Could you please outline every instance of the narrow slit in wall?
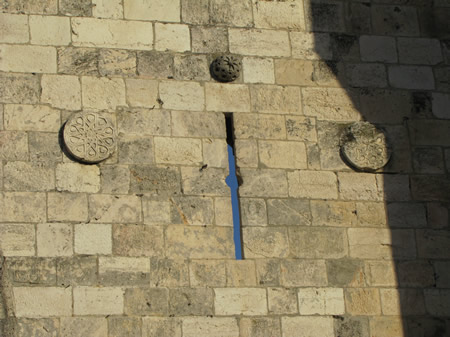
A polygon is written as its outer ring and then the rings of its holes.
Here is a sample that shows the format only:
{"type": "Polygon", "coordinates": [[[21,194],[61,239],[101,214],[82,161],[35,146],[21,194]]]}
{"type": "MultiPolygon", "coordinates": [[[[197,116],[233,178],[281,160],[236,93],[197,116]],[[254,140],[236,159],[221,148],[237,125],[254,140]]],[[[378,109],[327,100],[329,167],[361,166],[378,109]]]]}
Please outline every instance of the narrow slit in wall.
{"type": "Polygon", "coordinates": [[[242,241],[241,229],[240,212],[239,206],[238,183],[238,179],[236,171],[235,151],[234,132],[233,113],[225,113],[227,137],[228,160],[229,164],[229,175],[226,179],[226,184],[230,187],[231,193],[232,212],[233,218],[233,233],[235,248],[235,255],[237,260],[243,260],[242,241]]]}

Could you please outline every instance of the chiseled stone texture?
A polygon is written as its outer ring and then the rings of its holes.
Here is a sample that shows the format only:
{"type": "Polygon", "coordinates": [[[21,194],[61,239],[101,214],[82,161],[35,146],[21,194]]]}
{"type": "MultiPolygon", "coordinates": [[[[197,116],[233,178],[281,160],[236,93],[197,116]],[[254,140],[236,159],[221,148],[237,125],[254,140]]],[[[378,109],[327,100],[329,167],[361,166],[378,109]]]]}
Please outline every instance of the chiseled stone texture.
{"type": "MultiPolygon", "coordinates": [[[[224,318],[208,317],[189,317],[183,319],[183,336],[188,337],[207,337],[212,335],[219,337],[239,337],[239,329],[238,324],[236,318],[228,317],[224,318]]],[[[182,335],[170,335],[178,337],[182,335]]]]}
{"type": "Polygon", "coordinates": [[[107,324],[107,320],[102,317],[65,317],[61,319],[60,326],[62,336],[73,337],[82,334],[88,334],[94,337],[106,337],[108,329],[107,324]]]}
{"type": "Polygon", "coordinates": [[[249,316],[259,315],[263,315],[267,314],[267,301],[266,292],[264,289],[252,288],[215,288],[215,313],[220,316],[227,315],[237,315],[241,314],[249,316]]]}
{"type": "Polygon", "coordinates": [[[75,163],[62,163],[57,165],[56,170],[56,187],[58,191],[78,192],[81,193],[85,192],[90,193],[95,193],[99,191],[100,187],[100,169],[96,166],[88,166],[75,163]]]}
{"type": "Polygon", "coordinates": [[[37,317],[72,316],[72,289],[69,287],[14,287],[13,291],[15,303],[15,314],[19,317],[37,317]]]}
{"type": "Polygon", "coordinates": [[[121,288],[107,287],[99,288],[101,287],[75,287],[73,290],[73,300],[74,306],[73,310],[75,315],[119,315],[123,314],[124,308],[124,292],[121,288]]]}
{"type": "Polygon", "coordinates": [[[0,71],[11,72],[38,73],[56,73],[56,49],[52,47],[21,45],[0,45],[0,53],[2,54],[2,58],[0,61],[0,71]],[[16,56],[20,55],[20,57],[16,56]]]}
{"type": "Polygon", "coordinates": [[[283,336],[288,337],[334,337],[333,320],[331,317],[282,317],[282,326],[283,336]]]}
{"type": "Polygon", "coordinates": [[[73,228],[71,224],[45,223],[37,225],[36,239],[37,243],[37,255],[46,257],[61,256],[73,256],[73,228]]]}
{"type": "Polygon", "coordinates": [[[0,38],[0,43],[25,43],[29,42],[29,28],[28,23],[27,16],[2,13],[0,16],[0,28],[2,31],[2,35],[0,38]]]}

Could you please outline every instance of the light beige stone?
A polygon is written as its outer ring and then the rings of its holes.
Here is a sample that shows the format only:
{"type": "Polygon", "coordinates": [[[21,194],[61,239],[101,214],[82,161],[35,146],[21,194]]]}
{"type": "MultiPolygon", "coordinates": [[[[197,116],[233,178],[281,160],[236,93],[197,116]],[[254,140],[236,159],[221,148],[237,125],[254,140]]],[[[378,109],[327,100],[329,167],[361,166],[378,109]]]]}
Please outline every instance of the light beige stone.
{"type": "Polygon", "coordinates": [[[257,144],[256,140],[244,140],[240,139],[235,141],[235,157],[236,163],[239,167],[243,167],[243,168],[247,167],[256,168],[258,165],[258,155],[257,144]]]}
{"type": "Polygon", "coordinates": [[[103,77],[99,78],[91,77],[82,77],[82,100],[84,108],[97,109],[101,110],[104,109],[114,110],[119,106],[126,106],[125,91],[125,85],[122,79],[118,78],[109,78],[103,77]]]}
{"type": "Polygon", "coordinates": [[[363,173],[347,172],[338,172],[339,190],[341,198],[345,200],[381,200],[382,198],[380,194],[376,179],[376,175],[372,174],[363,173]]]}
{"type": "Polygon", "coordinates": [[[303,4],[303,0],[277,1],[262,1],[252,0],[253,6],[253,11],[255,23],[255,27],[260,28],[286,28],[304,30],[305,28],[305,18],[303,4]]]}
{"type": "Polygon", "coordinates": [[[308,171],[305,170],[301,171],[287,172],[289,187],[289,196],[294,197],[298,197],[320,199],[337,199],[338,194],[337,191],[337,179],[335,173],[322,171],[308,171]]]}
{"type": "Polygon", "coordinates": [[[21,160],[25,161],[28,160],[28,136],[26,132],[10,131],[2,131],[0,134],[0,159],[5,160],[21,160]]]}
{"type": "Polygon", "coordinates": [[[73,256],[73,227],[69,224],[47,223],[37,224],[36,242],[37,240],[37,255],[45,257],[66,256],[73,256]]]}
{"type": "Polygon", "coordinates": [[[298,290],[299,311],[301,315],[313,315],[317,314],[322,315],[341,315],[345,313],[344,294],[343,289],[335,288],[304,288],[298,290]]]}
{"type": "Polygon", "coordinates": [[[152,317],[144,317],[142,325],[142,337],[182,337],[182,321],[178,318],[174,318],[152,317]]]}
{"type": "Polygon", "coordinates": [[[333,201],[325,200],[327,201],[319,200],[311,200],[312,225],[317,226],[347,227],[353,227],[357,222],[356,207],[354,202],[333,201]]]}
{"type": "Polygon", "coordinates": [[[146,107],[153,108],[158,105],[158,82],[156,81],[140,79],[125,79],[127,99],[128,104],[132,107],[146,107]]]}
{"type": "Polygon", "coordinates": [[[281,327],[279,318],[275,317],[269,317],[247,318],[245,317],[240,320],[240,337],[266,337],[281,336],[281,327]]]}
{"type": "Polygon", "coordinates": [[[202,167],[182,167],[181,170],[182,183],[184,194],[190,195],[213,196],[230,196],[230,189],[226,183],[225,180],[228,175],[228,171],[220,168],[209,168],[200,170],[202,167]]]}
{"type": "Polygon", "coordinates": [[[332,52],[331,47],[330,38],[329,34],[325,33],[321,33],[313,32],[315,33],[303,32],[290,32],[290,36],[292,48],[292,54],[293,58],[308,60],[328,60],[332,59],[332,52]]]}
{"type": "Polygon", "coordinates": [[[102,288],[96,287],[77,287],[73,289],[74,315],[119,315],[123,314],[124,304],[124,291],[120,288],[106,287],[102,288]]]}
{"type": "Polygon", "coordinates": [[[43,103],[47,103],[56,108],[71,110],[77,110],[81,109],[81,86],[78,77],[67,75],[43,75],[41,83],[42,87],[42,93],[41,100],[43,103]]]}
{"type": "Polygon", "coordinates": [[[267,315],[267,301],[265,289],[255,288],[215,288],[215,299],[214,303],[215,307],[215,314],[220,316],[227,315],[245,315],[249,316],[262,315],[267,315]]]}
{"type": "Polygon", "coordinates": [[[252,107],[252,111],[260,113],[265,113],[294,114],[301,114],[302,110],[300,88],[285,86],[264,86],[252,86],[250,90],[252,107]]]}
{"type": "Polygon", "coordinates": [[[15,315],[18,317],[31,317],[36,318],[40,317],[71,316],[72,314],[72,289],[69,287],[15,287],[13,290],[15,306],[15,315]]]}
{"type": "Polygon", "coordinates": [[[137,71],[137,66],[136,53],[133,51],[126,50],[104,49],[99,50],[99,59],[98,66],[99,72],[101,76],[135,76],[137,71]]]}
{"type": "Polygon", "coordinates": [[[112,253],[112,226],[107,224],[80,224],[75,226],[74,233],[75,231],[74,245],[75,253],[80,254],[90,255],[97,254],[103,254],[107,255],[112,253]]]}
{"type": "Polygon", "coordinates": [[[289,228],[290,248],[290,256],[298,258],[342,258],[348,255],[347,241],[345,229],[337,228],[329,228],[325,227],[319,228],[293,227],[289,228]]]}
{"type": "Polygon", "coordinates": [[[263,30],[251,29],[253,30],[235,29],[231,28],[229,31],[229,38],[230,50],[232,53],[246,55],[263,57],[264,56],[285,57],[291,54],[288,32],[283,31],[267,30],[263,30]]]}
{"type": "MultiPolygon", "coordinates": [[[[206,138],[203,142],[205,145],[208,141],[213,142],[219,137],[223,141],[226,137],[226,129],[225,116],[223,113],[205,112],[183,111],[172,111],[172,136],[177,137],[197,137],[206,138]]],[[[226,151],[226,146],[224,146],[224,150],[226,151]]]]}
{"type": "Polygon", "coordinates": [[[139,197],[134,195],[97,195],[89,195],[89,204],[90,208],[89,213],[90,221],[98,223],[139,223],[141,220],[141,202],[139,197]]]}
{"type": "Polygon", "coordinates": [[[287,142],[283,141],[267,141],[259,140],[259,156],[261,165],[270,168],[302,169],[306,169],[307,167],[306,148],[304,143],[292,141],[287,142]]]}
{"type": "Polygon", "coordinates": [[[182,82],[166,81],[160,83],[159,89],[163,107],[168,109],[177,110],[181,110],[202,111],[204,108],[204,103],[205,99],[204,88],[199,83],[189,82],[182,82]]]}
{"type": "Polygon", "coordinates": [[[180,22],[180,0],[168,0],[163,3],[156,0],[144,1],[146,0],[124,0],[124,13],[126,19],[139,20],[153,21],[174,22],[180,22]]]}
{"type": "Polygon", "coordinates": [[[4,256],[35,256],[35,230],[34,225],[20,224],[15,224],[11,225],[5,224],[0,224],[0,250],[4,256]]]}
{"type": "Polygon", "coordinates": [[[148,136],[152,135],[169,136],[171,135],[170,120],[170,113],[166,111],[142,109],[138,109],[140,110],[124,111],[119,112],[118,117],[118,127],[119,131],[128,135],[148,136]]]}
{"type": "Polygon", "coordinates": [[[0,45],[0,52],[2,56],[0,60],[0,71],[11,72],[42,73],[56,73],[57,69],[57,60],[56,49],[52,47],[12,45],[0,45]]]}
{"type": "Polygon", "coordinates": [[[4,177],[4,189],[14,191],[49,191],[55,189],[55,183],[54,170],[53,166],[43,163],[19,162],[9,162],[4,165],[3,171],[4,177]]]}
{"type": "Polygon", "coordinates": [[[303,287],[308,286],[312,287],[327,286],[327,275],[325,261],[323,260],[312,260],[298,259],[292,260],[284,259],[281,263],[281,285],[288,287],[303,287]]]}
{"type": "Polygon", "coordinates": [[[287,257],[289,253],[288,248],[289,245],[287,232],[285,228],[252,227],[242,228],[243,246],[244,254],[246,258],[280,258],[287,257]]]}
{"type": "Polygon", "coordinates": [[[239,337],[239,330],[236,318],[225,318],[193,317],[183,318],[183,337],[208,337],[213,335],[216,337],[239,337]]]}
{"type": "Polygon", "coordinates": [[[78,192],[95,193],[100,190],[100,171],[98,167],[93,165],[89,166],[73,163],[62,163],[57,165],[56,170],[56,186],[58,191],[78,192]]]}
{"type": "Polygon", "coordinates": [[[315,71],[314,63],[312,61],[295,59],[280,58],[275,60],[275,70],[276,82],[277,84],[286,85],[311,86],[316,86],[314,75],[315,71]]]}
{"type": "Polygon", "coordinates": [[[190,31],[188,25],[176,24],[169,24],[155,23],[155,49],[159,51],[170,51],[181,52],[190,51],[191,48],[190,43],[190,31]]]}
{"type": "Polygon", "coordinates": [[[274,67],[273,59],[265,58],[243,57],[243,74],[245,83],[264,83],[271,84],[275,82],[274,67]]]}
{"type": "Polygon", "coordinates": [[[29,17],[30,32],[31,38],[31,44],[44,45],[66,45],[70,44],[71,40],[70,19],[67,17],[45,16],[37,16],[33,15],[29,17]]]}
{"type": "Polygon", "coordinates": [[[157,163],[162,164],[174,164],[197,165],[202,162],[203,158],[202,153],[202,143],[200,139],[186,138],[178,138],[158,137],[154,137],[155,151],[155,158],[157,163]]]}
{"type": "Polygon", "coordinates": [[[150,273],[150,261],[148,258],[126,257],[99,257],[99,275],[112,272],[123,273],[128,273],[132,272],[139,273],[150,273]]]}
{"type": "Polygon", "coordinates": [[[233,226],[233,215],[232,211],[231,198],[227,197],[218,197],[220,198],[215,198],[214,204],[215,210],[215,224],[218,226],[233,226]]]}
{"type": "Polygon", "coordinates": [[[268,304],[269,314],[294,314],[298,313],[297,300],[297,295],[295,289],[275,288],[267,288],[268,296],[268,304]]]}
{"type": "Polygon", "coordinates": [[[145,198],[147,199],[143,199],[143,204],[144,224],[158,225],[169,224],[171,220],[171,214],[170,212],[172,203],[168,200],[155,200],[145,198]]]}
{"type": "Polygon", "coordinates": [[[384,202],[357,202],[356,205],[357,214],[358,218],[358,222],[359,226],[380,227],[384,227],[387,225],[387,221],[386,206],[384,202]]]}
{"type": "Polygon", "coordinates": [[[345,299],[347,308],[347,312],[351,315],[377,315],[381,314],[381,305],[380,301],[379,290],[374,288],[348,288],[345,292],[345,299]]]}
{"type": "Polygon", "coordinates": [[[282,327],[283,337],[334,337],[333,318],[329,317],[282,317],[282,327]]]}
{"type": "Polygon", "coordinates": [[[217,25],[223,25],[235,27],[247,27],[252,26],[253,22],[251,1],[247,0],[211,0],[209,6],[209,17],[211,24],[217,25]]]}
{"type": "Polygon", "coordinates": [[[284,170],[266,169],[259,170],[251,169],[242,169],[240,173],[244,183],[239,187],[240,195],[244,197],[288,197],[288,188],[286,176],[286,172],[284,170]]]}
{"type": "Polygon", "coordinates": [[[391,261],[366,261],[366,272],[368,275],[368,285],[376,287],[397,286],[397,277],[395,268],[395,264],[391,261]]]}
{"type": "Polygon", "coordinates": [[[247,287],[256,286],[256,275],[255,262],[251,260],[238,260],[234,261],[229,261],[226,265],[226,283],[228,287],[247,287]]]}
{"type": "Polygon", "coordinates": [[[0,43],[14,43],[16,44],[29,42],[28,20],[27,16],[23,15],[19,15],[3,13],[0,16],[0,30],[2,33],[0,37],[0,43]]]}
{"type": "Polygon", "coordinates": [[[106,318],[102,317],[62,317],[60,322],[60,326],[61,336],[66,337],[73,337],[85,335],[88,335],[92,337],[108,337],[108,322],[106,318]]]}
{"type": "Polygon", "coordinates": [[[236,138],[261,138],[266,140],[271,139],[286,139],[286,128],[284,116],[279,115],[259,114],[235,114],[234,116],[235,134],[236,138]]]}
{"type": "Polygon", "coordinates": [[[208,260],[198,260],[196,261],[191,261],[189,268],[190,283],[191,287],[203,287],[207,286],[212,287],[226,287],[226,265],[224,261],[208,260]]]}
{"type": "Polygon", "coordinates": [[[48,221],[58,221],[62,222],[71,221],[75,221],[80,222],[88,220],[88,202],[86,194],[69,193],[53,192],[49,192],[47,197],[48,209],[48,221]]]}
{"type": "Polygon", "coordinates": [[[45,193],[19,192],[5,192],[0,194],[0,208],[3,212],[0,212],[0,222],[38,222],[46,220],[46,200],[45,193]],[[22,206],[27,205],[27,208],[22,206]]]}
{"type": "Polygon", "coordinates": [[[119,19],[123,19],[123,8],[121,0],[92,0],[93,7],[92,11],[94,17],[102,18],[119,19]]]}
{"type": "Polygon", "coordinates": [[[46,106],[36,105],[12,105],[6,104],[4,110],[4,129],[7,130],[33,131],[52,132],[57,132],[60,127],[60,112],[46,106]]]}
{"type": "Polygon", "coordinates": [[[375,317],[370,320],[370,325],[371,335],[374,337],[387,337],[400,336],[398,337],[404,336],[404,328],[403,330],[404,324],[401,318],[393,317],[375,317]]]}
{"type": "Polygon", "coordinates": [[[72,35],[73,45],[84,47],[111,48],[149,50],[153,50],[153,30],[152,23],[148,22],[144,22],[117,20],[100,19],[90,18],[72,18],[72,35]]]}
{"type": "Polygon", "coordinates": [[[206,107],[207,111],[214,111],[223,112],[227,111],[234,112],[250,112],[250,97],[248,87],[244,85],[237,84],[205,83],[206,107]]]}
{"type": "Polygon", "coordinates": [[[224,139],[203,139],[203,162],[209,166],[207,167],[213,167],[228,168],[228,155],[227,144],[224,139]]]}

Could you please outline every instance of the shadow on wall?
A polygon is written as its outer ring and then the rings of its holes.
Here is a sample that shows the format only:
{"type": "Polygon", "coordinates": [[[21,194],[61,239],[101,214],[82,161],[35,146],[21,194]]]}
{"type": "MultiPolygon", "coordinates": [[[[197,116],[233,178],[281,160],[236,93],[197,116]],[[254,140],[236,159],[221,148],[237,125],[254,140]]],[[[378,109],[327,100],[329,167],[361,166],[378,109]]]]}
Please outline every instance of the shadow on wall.
{"type": "MultiPolygon", "coordinates": [[[[373,336],[380,334],[373,331],[382,331],[382,336],[429,337],[450,336],[450,232],[449,223],[450,189],[450,109],[448,95],[450,91],[450,2],[445,0],[405,0],[335,1],[305,0],[306,15],[312,26],[306,29],[313,32],[315,60],[312,78],[320,85],[330,85],[329,91],[321,94],[310,92],[303,95],[303,100],[315,99],[318,109],[304,112],[317,118],[322,169],[341,171],[348,169],[339,157],[339,133],[352,121],[360,119],[372,123],[386,131],[394,150],[389,164],[377,173],[377,181],[383,185],[386,222],[381,217],[368,228],[349,229],[351,259],[369,261],[370,273],[364,290],[346,288],[346,302],[358,296],[365,301],[366,317],[340,317],[339,337],[366,336],[369,325],[373,336]],[[367,247],[359,252],[351,248],[352,239],[367,247]],[[324,83],[333,73],[339,82],[324,83]]],[[[357,180],[362,185],[370,181],[372,174],[361,173],[357,180]]],[[[376,217],[378,207],[374,204],[365,203],[372,217],[376,217]]]]}

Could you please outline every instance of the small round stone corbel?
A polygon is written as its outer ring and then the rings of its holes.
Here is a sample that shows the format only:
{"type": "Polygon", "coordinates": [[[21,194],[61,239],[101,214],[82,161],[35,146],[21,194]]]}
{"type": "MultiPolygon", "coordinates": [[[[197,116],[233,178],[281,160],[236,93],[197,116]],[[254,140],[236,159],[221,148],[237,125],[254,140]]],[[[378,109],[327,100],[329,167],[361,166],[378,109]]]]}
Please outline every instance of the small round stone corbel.
{"type": "Polygon", "coordinates": [[[242,64],[240,60],[236,56],[228,55],[224,55],[216,58],[211,65],[211,72],[214,79],[221,82],[232,82],[239,78],[241,72],[242,64]]]}
{"type": "Polygon", "coordinates": [[[72,156],[79,161],[85,163],[97,163],[110,157],[115,150],[116,144],[116,133],[114,125],[107,113],[103,114],[92,112],[83,112],[75,114],[69,118],[64,127],[63,134],[63,138],[66,150],[72,156]]]}

